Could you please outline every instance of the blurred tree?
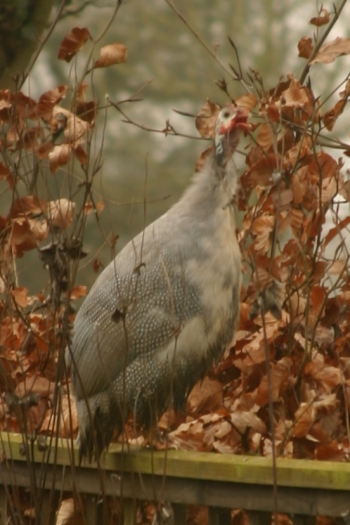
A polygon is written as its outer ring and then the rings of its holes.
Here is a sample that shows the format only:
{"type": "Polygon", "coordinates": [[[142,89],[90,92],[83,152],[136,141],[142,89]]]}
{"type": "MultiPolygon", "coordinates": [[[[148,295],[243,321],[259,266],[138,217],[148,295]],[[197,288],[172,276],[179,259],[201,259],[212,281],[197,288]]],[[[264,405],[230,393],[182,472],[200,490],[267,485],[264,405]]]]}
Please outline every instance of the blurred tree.
{"type": "Polygon", "coordinates": [[[0,88],[9,88],[14,89],[18,84],[21,85],[24,73],[30,71],[30,60],[40,44],[40,37],[48,22],[55,0],[2,0],[0,7],[0,88]]]}
{"type": "MultiPolygon", "coordinates": [[[[207,98],[223,104],[228,96],[217,88],[215,81],[226,78],[231,96],[236,97],[243,93],[242,85],[231,80],[220,64],[237,66],[236,55],[227,37],[231,37],[237,47],[243,72],[252,68],[262,75],[266,88],[276,83],[276,79],[288,72],[301,70],[304,64],[297,57],[297,41],[307,33],[313,34],[306,22],[318,12],[315,0],[287,0],[282,3],[277,0],[234,2],[218,0],[214,3],[209,0],[177,0],[175,5],[191,29],[187,27],[165,0],[125,0],[112,25],[99,44],[104,45],[118,40],[128,47],[128,62],[120,66],[91,71],[93,89],[89,94],[103,107],[106,93],[115,101],[128,98],[143,85],[150,82],[140,95],[145,100],[125,107],[126,111],[133,119],[147,127],[163,129],[167,119],[181,133],[196,134],[192,119],[173,113],[173,108],[195,114],[207,98]],[[216,56],[211,56],[208,49],[216,56]]],[[[159,133],[148,133],[130,124],[125,125],[117,112],[110,108],[107,115],[102,109],[99,114],[99,133],[94,146],[96,153],[103,147],[103,162],[99,183],[94,190],[105,199],[108,211],[102,214],[100,224],[96,225],[90,217],[86,234],[86,246],[93,255],[105,242],[100,230],[119,236],[117,250],[129,239],[168,208],[177,198],[190,179],[199,154],[206,146],[205,142],[193,141],[191,146],[187,139],[180,137],[167,137],[159,133]],[[147,172],[146,190],[143,188],[147,172]],[[144,205],[145,198],[147,203],[145,214],[144,205]]],[[[56,60],[60,42],[73,26],[87,27],[94,38],[111,17],[113,5],[89,1],[73,0],[65,8],[48,42],[45,46],[32,71],[27,86],[29,93],[35,97],[59,83],[74,83],[74,79],[81,74],[83,56],[69,64],[56,60]]],[[[55,182],[56,198],[62,197],[69,185],[55,182]]],[[[98,255],[106,264],[111,256],[110,250],[101,249],[98,255]]],[[[91,269],[81,278],[90,284],[95,277],[91,269]]],[[[326,1],[323,6],[333,9],[331,1],[326,1]]],[[[94,55],[98,56],[98,46],[94,46],[94,55]]],[[[33,261],[28,261],[27,274],[33,261]]]]}

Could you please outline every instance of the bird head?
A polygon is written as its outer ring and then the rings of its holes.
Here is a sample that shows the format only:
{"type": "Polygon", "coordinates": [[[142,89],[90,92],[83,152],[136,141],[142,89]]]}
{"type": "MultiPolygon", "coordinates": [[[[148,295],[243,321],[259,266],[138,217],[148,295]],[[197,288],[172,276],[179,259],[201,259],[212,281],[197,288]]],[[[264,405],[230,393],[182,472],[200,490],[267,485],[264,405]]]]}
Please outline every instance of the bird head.
{"type": "Polygon", "coordinates": [[[245,108],[231,104],[223,107],[220,111],[217,118],[215,133],[215,148],[216,156],[220,163],[221,164],[225,164],[234,151],[237,146],[241,133],[247,134],[251,127],[251,125],[247,121],[249,113],[245,108]]]}

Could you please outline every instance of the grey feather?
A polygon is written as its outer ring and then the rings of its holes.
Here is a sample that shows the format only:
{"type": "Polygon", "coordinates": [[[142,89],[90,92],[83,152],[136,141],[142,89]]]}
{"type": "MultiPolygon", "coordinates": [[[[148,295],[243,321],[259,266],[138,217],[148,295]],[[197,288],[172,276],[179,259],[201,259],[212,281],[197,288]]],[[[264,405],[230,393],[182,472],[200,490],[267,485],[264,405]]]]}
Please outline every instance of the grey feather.
{"type": "Polygon", "coordinates": [[[81,452],[91,457],[93,451],[98,455],[110,442],[114,432],[121,433],[126,419],[132,411],[140,424],[147,428],[156,421],[172,402],[176,410],[182,408],[191,389],[197,380],[203,378],[209,367],[220,359],[225,348],[232,340],[239,313],[239,296],[241,283],[240,254],[236,238],[231,202],[236,183],[236,176],[231,157],[240,133],[238,128],[229,136],[222,136],[220,155],[212,154],[178,203],[131,241],[99,276],[79,311],[75,321],[72,345],[67,355],[72,367],[72,382],[76,399],[80,429],[81,452]]]}

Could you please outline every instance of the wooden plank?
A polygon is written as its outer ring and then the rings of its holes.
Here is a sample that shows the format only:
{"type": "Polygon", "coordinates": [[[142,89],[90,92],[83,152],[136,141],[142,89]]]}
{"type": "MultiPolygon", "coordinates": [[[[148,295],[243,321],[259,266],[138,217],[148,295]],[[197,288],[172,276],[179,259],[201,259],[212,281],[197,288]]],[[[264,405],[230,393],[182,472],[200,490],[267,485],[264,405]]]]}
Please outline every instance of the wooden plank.
{"type": "MultiPolygon", "coordinates": [[[[260,457],[170,450],[157,452],[146,449],[138,449],[114,444],[102,459],[102,466],[107,470],[111,470],[160,475],[164,472],[173,477],[184,477],[190,479],[204,479],[220,481],[228,481],[250,484],[253,479],[255,484],[272,485],[273,481],[273,470],[271,458],[260,457]]],[[[350,490],[350,463],[288,459],[277,459],[277,481],[279,486],[307,488],[316,488],[332,490],[350,490]]],[[[76,446],[73,450],[71,441],[66,441],[59,439],[52,442],[52,448],[44,452],[40,451],[35,447],[33,460],[38,463],[44,462],[49,464],[55,462],[60,465],[78,465],[78,451],[76,446]],[[53,452],[56,446],[58,451],[53,452]]],[[[21,454],[20,449],[23,437],[19,434],[0,433],[0,441],[5,456],[21,461],[25,459],[21,454]]],[[[83,464],[85,470],[96,469],[96,464],[83,464]]]]}
{"type": "MultiPolygon", "coordinates": [[[[264,485],[189,479],[169,476],[146,475],[122,473],[124,474],[104,472],[103,489],[101,485],[101,477],[92,469],[77,468],[73,471],[63,467],[49,466],[46,473],[45,486],[50,488],[54,486],[57,491],[77,492],[83,494],[100,494],[133,499],[167,501],[180,504],[202,505],[225,508],[239,508],[243,509],[270,512],[274,510],[273,487],[264,485]]],[[[327,489],[312,489],[288,487],[278,487],[277,502],[279,512],[295,514],[310,515],[345,516],[350,514],[350,504],[349,491],[331,491],[327,489]]],[[[10,469],[2,469],[2,483],[11,485],[15,476],[17,486],[30,487],[27,466],[22,462],[13,462],[10,469]]],[[[34,463],[33,468],[35,472],[42,467],[34,463]]]]}
{"type": "Polygon", "coordinates": [[[224,509],[217,507],[209,507],[209,525],[231,525],[231,510],[229,509],[224,509]]]}
{"type": "Polygon", "coordinates": [[[8,523],[7,502],[7,496],[5,487],[0,485],[0,525],[5,525],[8,523]]]}
{"type": "Polygon", "coordinates": [[[136,501],[133,499],[128,498],[123,500],[123,525],[135,525],[136,523],[136,501]]]}
{"type": "Polygon", "coordinates": [[[250,525],[271,525],[271,521],[272,517],[271,512],[256,511],[252,511],[249,513],[250,519],[250,525]]]}
{"type": "Polygon", "coordinates": [[[98,511],[98,500],[97,495],[93,495],[87,494],[84,500],[84,509],[85,521],[85,525],[98,525],[101,521],[99,520],[98,511]]]}
{"type": "Polygon", "coordinates": [[[314,516],[308,516],[299,514],[295,514],[293,518],[293,521],[294,525],[316,525],[316,517],[314,516]]]}
{"type": "Polygon", "coordinates": [[[186,524],[186,505],[177,503],[172,503],[172,505],[174,521],[173,520],[174,525],[182,525],[186,524]]]}
{"type": "Polygon", "coordinates": [[[40,525],[49,525],[55,522],[55,514],[57,510],[57,503],[58,499],[56,494],[51,490],[41,490],[40,499],[41,499],[40,510],[40,525]]]}

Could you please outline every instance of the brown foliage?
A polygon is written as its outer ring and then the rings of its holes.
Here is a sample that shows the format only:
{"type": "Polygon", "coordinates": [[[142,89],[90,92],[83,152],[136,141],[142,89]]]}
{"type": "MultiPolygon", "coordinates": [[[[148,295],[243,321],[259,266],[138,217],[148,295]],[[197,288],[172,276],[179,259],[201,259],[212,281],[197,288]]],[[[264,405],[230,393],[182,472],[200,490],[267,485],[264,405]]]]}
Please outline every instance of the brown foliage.
{"type": "MultiPolygon", "coordinates": [[[[345,247],[350,218],[341,216],[335,200],[338,195],[350,203],[350,188],[341,159],[336,159],[331,148],[323,149],[323,140],[337,125],[337,119],[347,108],[350,91],[350,81],[346,78],[335,102],[325,111],[323,101],[310,85],[290,74],[267,91],[258,73],[251,70],[248,79],[253,91],[229,100],[251,111],[252,132],[244,147],[245,167],[241,174],[237,205],[243,216],[238,238],[242,252],[246,286],[242,287],[240,324],[235,340],[223,359],[189,395],[185,414],[166,413],[158,424],[160,432],[167,432],[169,446],[194,450],[271,455],[274,450],[279,456],[347,460],[349,455],[350,351],[350,291],[349,254],[345,247]],[[332,212],[333,225],[327,228],[327,215],[332,212]]],[[[98,163],[92,162],[90,145],[99,109],[95,100],[86,100],[87,82],[76,88],[69,106],[64,106],[68,86],[60,85],[44,93],[37,101],[20,92],[0,91],[1,148],[4,154],[0,164],[0,184],[10,197],[8,209],[0,219],[0,292],[4,295],[0,307],[0,364],[1,370],[0,429],[38,435],[76,437],[78,422],[69,382],[63,363],[74,315],[71,303],[87,294],[86,287],[75,283],[77,265],[84,255],[82,234],[88,215],[98,219],[105,204],[92,193],[92,181],[98,170],[98,163]],[[30,250],[36,250],[50,278],[49,292],[30,295],[26,283],[19,283],[14,270],[17,260],[30,250]],[[81,179],[70,193],[53,195],[39,190],[36,180],[39,172],[48,188],[50,179],[68,173],[71,187],[77,168],[81,179]]],[[[308,65],[329,63],[350,52],[349,39],[339,38],[320,46],[308,36],[298,43],[299,56],[309,60],[315,49],[319,49],[308,65]]],[[[69,63],[91,36],[87,28],[75,28],[63,39],[58,56],[69,63]]],[[[213,138],[219,105],[207,100],[195,119],[196,128],[203,139],[213,138]]],[[[100,55],[90,70],[122,63],[126,60],[127,50],[123,44],[115,43],[101,48],[100,55]]],[[[329,13],[323,8],[309,23],[318,27],[329,23],[329,13]]],[[[135,439],[135,426],[130,420],[126,427],[126,438],[135,439]]],[[[350,146],[335,139],[334,144],[350,157],[350,146]]],[[[234,522],[247,523],[246,515],[238,512],[232,516],[234,522]]],[[[195,523],[203,513],[203,508],[192,511],[190,519],[195,523]]],[[[167,120],[163,134],[178,134],[167,120]]],[[[91,265],[96,272],[102,268],[102,263],[95,257],[91,265]]],[[[206,150],[198,161],[201,166],[210,150],[206,150]]],[[[218,86],[228,94],[227,84],[219,81],[218,86]]],[[[60,513],[71,512],[72,501],[60,513]]],[[[155,512],[146,508],[147,517],[155,512]]]]}

